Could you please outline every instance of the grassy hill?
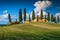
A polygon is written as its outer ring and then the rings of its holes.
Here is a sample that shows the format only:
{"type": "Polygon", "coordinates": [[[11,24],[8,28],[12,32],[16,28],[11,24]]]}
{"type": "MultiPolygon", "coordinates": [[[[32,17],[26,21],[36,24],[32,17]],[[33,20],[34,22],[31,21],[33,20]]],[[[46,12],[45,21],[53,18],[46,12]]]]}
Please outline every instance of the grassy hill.
{"type": "Polygon", "coordinates": [[[8,26],[0,27],[0,40],[60,40],[60,25],[58,24],[57,24],[44,23],[40,22],[42,23],[37,22],[35,23],[23,24],[19,24],[8,26]]]}

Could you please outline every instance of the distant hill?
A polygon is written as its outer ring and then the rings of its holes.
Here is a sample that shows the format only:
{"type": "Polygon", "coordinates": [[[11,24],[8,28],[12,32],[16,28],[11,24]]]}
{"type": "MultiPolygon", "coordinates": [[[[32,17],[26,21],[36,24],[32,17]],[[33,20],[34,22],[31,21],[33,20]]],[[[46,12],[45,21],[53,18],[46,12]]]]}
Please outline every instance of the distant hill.
{"type": "Polygon", "coordinates": [[[0,26],[7,26],[7,24],[0,24],[0,26]]]}

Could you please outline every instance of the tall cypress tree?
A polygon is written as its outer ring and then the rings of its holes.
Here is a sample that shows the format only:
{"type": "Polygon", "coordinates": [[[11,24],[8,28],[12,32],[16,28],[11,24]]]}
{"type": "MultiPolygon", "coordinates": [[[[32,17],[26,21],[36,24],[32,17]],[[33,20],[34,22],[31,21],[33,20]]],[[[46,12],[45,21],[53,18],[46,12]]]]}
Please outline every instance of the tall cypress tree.
{"type": "Polygon", "coordinates": [[[32,16],[32,20],[36,19],[35,18],[35,13],[33,9],[32,16]]]}
{"type": "Polygon", "coordinates": [[[26,7],[24,10],[24,21],[26,21],[26,7]]]}
{"type": "Polygon", "coordinates": [[[49,22],[50,20],[50,13],[48,13],[48,17],[47,18],[49,22]]]}
{"type": "Polygon", "coordinates": [[[19,9],[19,22],[22,22],[22,11],[23,10],[19,9]]]}
{"type": "Polygon", "coordinates": [[[53,17],[53,22],[57,23],[56,22],[56,17],[53,17]]]}
{"type": "Polygon", "coordinates": [[[38,21],[38,14],[37,16],[37,23],[38,21]]]}
{"type": "Polygon", "coordinates": [[[60,19],[59,16],[57,16],[57,20],[59,23],[60,19]]]}
{"type": "Polygon", "coordinates": [[[46,14],[45,16],[45,23],[46,21],[46,14]]]}
{"type": "Polygon", "coordinates": [[[41,12],[40,17],[42,21],[43,18],[43,10],[41,10],[41,12]]]}
{"type": "Polygon", "coordinates": [[[29,22],[31,22],[30,13],[29,15],[29,22]]]}
{"type": "Polygon", "coordinates": [[[9,13],[8,15],[9,23],[11,23],[11,17],[9,13]]]}

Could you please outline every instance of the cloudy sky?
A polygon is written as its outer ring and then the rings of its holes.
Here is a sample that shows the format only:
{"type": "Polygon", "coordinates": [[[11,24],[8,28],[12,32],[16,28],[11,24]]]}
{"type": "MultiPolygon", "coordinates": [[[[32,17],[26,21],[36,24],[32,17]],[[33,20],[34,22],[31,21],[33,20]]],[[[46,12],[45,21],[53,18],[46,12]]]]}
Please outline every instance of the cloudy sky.
{"type": "Polygon", "coordinates": [[[48,13],[49,12],[54,15],[60,15],[60,0],[54,0],[42,1],[42,2],[39,0],[0,0],[0,24],[4,24],[8,23],[8,14],[11,14],[12,21],[16,21],[14,20],[18,18],[18,14],[20,7],[22,10],[22,14],[24,10],[25,7],[27,11],[27,15],[32,13],[33,9],[35,12],[35,13],[39,15],[41,9],[45,10],[43,11],[44,13],[44,15],[48,13]]]}

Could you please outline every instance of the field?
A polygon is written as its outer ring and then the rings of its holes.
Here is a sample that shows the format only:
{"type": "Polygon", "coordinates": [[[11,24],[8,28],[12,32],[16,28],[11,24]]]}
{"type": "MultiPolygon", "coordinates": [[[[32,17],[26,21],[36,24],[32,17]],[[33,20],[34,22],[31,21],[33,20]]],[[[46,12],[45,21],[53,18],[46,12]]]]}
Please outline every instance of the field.
{"type": "Polygon", "coordinates": [[[40,22],[42,23],[37,22],[35,23],[23,24],[19,24],[7,26],[3,26],[3,28],[1,25],[0,30],[0,40],[60,40],[60,24],[57,24],[53,23],[55,24],[48,23],[44,23],[40,22]]]}

